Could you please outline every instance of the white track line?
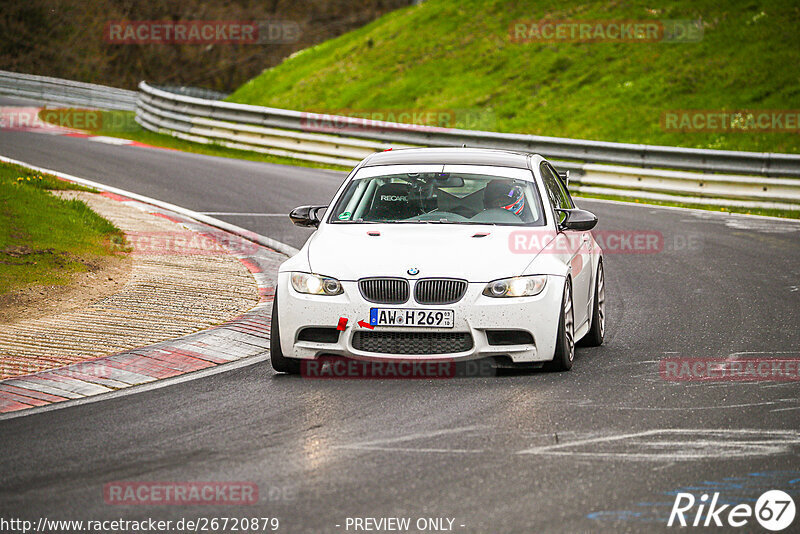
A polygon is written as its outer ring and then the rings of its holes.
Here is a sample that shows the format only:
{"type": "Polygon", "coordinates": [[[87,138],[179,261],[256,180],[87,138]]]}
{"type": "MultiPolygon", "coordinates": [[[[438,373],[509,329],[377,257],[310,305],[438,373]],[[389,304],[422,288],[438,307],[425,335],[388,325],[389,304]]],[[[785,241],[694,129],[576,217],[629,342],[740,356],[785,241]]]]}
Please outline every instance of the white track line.
{"type": "Polygon", "coordinates": [[[97,142],[118,146],[130,145],[134,142],[128,139],[111,137],[105,136],[90,136],[86,139],[93,142],[97,142]]]}
{"type": "Polygon", "coordinates": [[[400,436],[350,444],[334,446],[331,448],[353,450],[372,450],[400,452],[426,452],[449,453],[480,453],[484,450],[456,449],[421,448],[383,447],[383,445],[389,445],[404,442],[441,436],[483,429],[487,427],[477,425],[462,427],[432,431],[414,433],[400,436]]]}
{"type": "Polygon", "coordinates": [[[236,216],[259,217],[284,217],[288,218],[288,213],[264,213],[230,212],[199,212],[205,215],[228,216],[236,216]]]}

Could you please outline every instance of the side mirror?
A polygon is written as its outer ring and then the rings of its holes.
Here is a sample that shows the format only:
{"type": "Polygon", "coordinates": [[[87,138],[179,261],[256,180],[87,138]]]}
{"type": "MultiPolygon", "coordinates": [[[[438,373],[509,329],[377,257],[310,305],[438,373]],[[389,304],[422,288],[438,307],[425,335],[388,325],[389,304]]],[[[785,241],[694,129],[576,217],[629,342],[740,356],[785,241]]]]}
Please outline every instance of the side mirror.
{"type": "Polygon", "coordinates": [[[556,209],[555,211],[565,216],[559,224],[559,230],[588,231],[594,228],[598,221],[597,217],[592,213],[588,211],[575,208],[576,209],[556,209]]]}
{"type": "Polygon", "coordinates": [[[327,208],[327,206],[301,206],[294,209],[289,213],[289,217],[295,226],[308,227],[318,227],[321,221],[319,217],[319,212],[327,208]]]}

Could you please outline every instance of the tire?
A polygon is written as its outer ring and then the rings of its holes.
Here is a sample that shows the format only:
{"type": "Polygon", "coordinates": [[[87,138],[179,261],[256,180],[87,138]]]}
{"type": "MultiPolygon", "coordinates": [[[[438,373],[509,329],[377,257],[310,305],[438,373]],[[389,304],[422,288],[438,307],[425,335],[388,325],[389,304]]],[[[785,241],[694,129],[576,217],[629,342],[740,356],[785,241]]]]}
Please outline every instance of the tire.
{"type": "Polygon", "coordinates": [[[571,281],[568,277],[565,282],[564,293],[562,299],[561,310],[557,334],[555,353],[552,361],[548,362],[544,366],[546,370],[560,372],[569,370],[573,367],[575,345],[574,338],[574,313],[571,286],[571,281]]]}
{"type": "Polygon", "coordinates": [[[604,270],[602,260],[598,265],[598,269],[595,286],[594,304],[592,309],[591,326],[589,331],[581,341],[579,345],[593,347],[602,345],[604,339],[605,325],[605,299],[604,270]]]}
{"type": "Polygon", "coordinates": [[[275,371],[280,373],[295,374],[299,374],[301,369],[301,360],[285,357],[282,352],[281,347],[278,323],[277,290],[276,292],[272,309],[270,333],[270,357],[272,366],[275,371]]]}

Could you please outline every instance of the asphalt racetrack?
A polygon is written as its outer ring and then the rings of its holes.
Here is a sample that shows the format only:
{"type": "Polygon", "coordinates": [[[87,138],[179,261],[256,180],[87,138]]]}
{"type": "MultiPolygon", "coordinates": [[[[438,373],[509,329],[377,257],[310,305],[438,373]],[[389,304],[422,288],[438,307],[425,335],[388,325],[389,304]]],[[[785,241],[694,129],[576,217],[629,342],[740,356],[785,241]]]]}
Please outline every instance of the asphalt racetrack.
{"type": "MultiPolygon", "coordinates": [[[[602,348],[578,348],[574,370],[559,374],[540,372],[442,380],[314,380],[276,375],[266,362],[123,397],[0,421],[0,516],[32,519],[177,519],[191,517],[278,517],[281,532],[347,532],[347,517],[451,518],[453,532],[476,533],[502,532],[669,531],[665,524],[677,492],[721,492],[721,499],[748,503],[770,488],[800,495],[800,401],[797,381],[673,381],[659,373],[663,358],[775,358],[800,355],[800,223],[586,200],[578,203],[599,216],[598,230],[652,232],[662,235],[660,251],[606,254],[607,336],[602,348]],[[105,504],[103,487],[111,481],[246,481],[259,485],[259,501],[251,506],[122,506],[105,504]]],[[[327,203],[345,175],[339,173],[108,144],[85,139],[4,130],[0,132],[0,154],[204,212],[300,248],[309,232],[292,226],[285,214],[299,204],[327,203]]]]}

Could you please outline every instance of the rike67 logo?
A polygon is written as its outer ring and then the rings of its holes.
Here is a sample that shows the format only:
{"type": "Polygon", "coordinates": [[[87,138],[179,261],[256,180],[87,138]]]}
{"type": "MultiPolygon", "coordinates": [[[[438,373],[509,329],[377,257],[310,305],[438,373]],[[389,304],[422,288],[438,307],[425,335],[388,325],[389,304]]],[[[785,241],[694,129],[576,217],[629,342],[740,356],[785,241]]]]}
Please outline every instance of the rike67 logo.
{"type": "Polygon", "coordinates": [[[790,495],[780,490],[769,490],[762,494],[757,500],[754,506],[747,504],[720,503],[720,493],[715,492],[710,499],[708,494],[703,494],[698,500],[692,493],[678,493],[672,507],[667,526],[678,525],[684,527],[688,526],[717,527],[743,527],[749,525],[754,518],[764,528],[770,531],[781,531],[792,525],[796,512],[795,503],[790,495]]]}

